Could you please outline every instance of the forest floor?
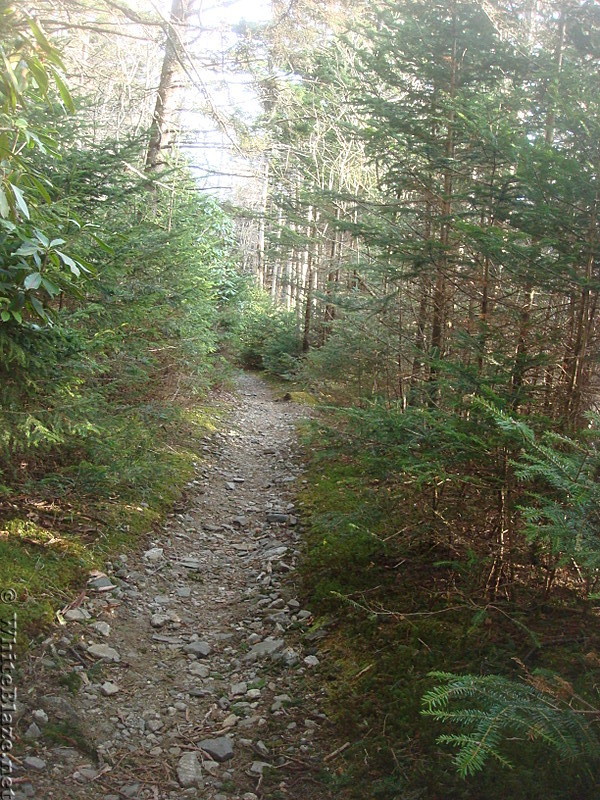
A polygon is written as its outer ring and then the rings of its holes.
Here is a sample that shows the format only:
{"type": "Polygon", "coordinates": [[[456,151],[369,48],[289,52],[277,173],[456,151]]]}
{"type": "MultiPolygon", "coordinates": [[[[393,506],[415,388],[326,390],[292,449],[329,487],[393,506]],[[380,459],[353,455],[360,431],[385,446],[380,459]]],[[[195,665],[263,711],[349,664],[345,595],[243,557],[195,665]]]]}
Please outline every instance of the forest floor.
{"type": "Polygon", "coordinates": [[[302,522],[295,517],[294,494],[302,478],[296,438],[296,424],[309,414],[306,407],[276,399],[273,392],[255,375],[245,374],[239,377],[236,395],[225,398],[231,413],[220,431],[207,437],[198,456],[196,475],[181,502],[138,552],[116,556],[103,574],[96,574],[64,613],[65,624],[25,657],[18,678],[18,747],[14,761],[15,796],[60,800],[202,798],[209,800],[254,800],[258,798],[328,798],[327,766],[337,759],[318,679],[324,655],[319,652],[320,632],[313,629],[312,613],[297,600],[294,571],[302,522]]]}

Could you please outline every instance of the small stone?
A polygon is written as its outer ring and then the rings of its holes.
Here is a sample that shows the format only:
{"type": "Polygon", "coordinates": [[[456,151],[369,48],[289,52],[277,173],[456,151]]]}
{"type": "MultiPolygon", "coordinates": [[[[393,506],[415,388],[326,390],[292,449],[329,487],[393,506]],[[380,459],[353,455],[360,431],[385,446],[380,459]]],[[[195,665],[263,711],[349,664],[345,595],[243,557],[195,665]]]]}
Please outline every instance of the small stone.
{"type": "Polygon", "coordinates": [[[122,786],[120,789],[121,794],[128,798],[136,798],[139,793],[140,789],[140,783],[134,783],[128,785],[122,786]]]}
{"type": "Polygon", "coordinates": [[[195,697],[206,697],[211,695],[211,690],[201,687],[191,687],[188,692],[190,696],[195,697]]]}
{"type": "Polygon", "coordinates": [[[77,771],[80,777],[87,781],[94,780],[98,774],[98,770],[92,768],[86,767],[80,767],[77,771]]]}
{"type": "Polygon", "coordinates": [[[292,667],[299,663],[300,659],[300,655],[293,648],[289,647],[283,650],[280,655],[281,660],[287,667],[292,667]]]}
{"type": "Polygon", "coordinates": [[[211,653],[211,649],[210,645],[206,642],[200,641],[196,641],[185,645],[183,649],[185,653],[189,654],[194,655],[199,658],[205,658],[211,653]]]}
{"type": "Polygon", "coordinates": [[[45,711],[52,718],[62,722],[67,722],[72,725],[78,726],[81,722],[77,711],[73,705],[63,697],[55,695],[46,695],[40,698],[40,703],[45,711]]]}
{"type": "Polygon", "coordinates": [[[151,719],[146,722],[146,728],[152,732],[152,733],[156,733],[158,731],[163,727],[163,722],[159,719],[151,719]]]}
{"type": "Polygon", "coordinates": [[[155,547],[150,549],[143,554],[143,558],[148,561],[152,562],[156,562],[162,559],[164,555],[164,548],[155,547]]]}
{"type": "Polygon", "coordinates": [[[28,798],[33,798],[35,795],[35,790],[32,784],[27,782],[19,785],[19,789],[9,796],[13,798],[13,800],[28,800],[28,798]]]}
{"type": "Polygon", "coordinates": [[[185,558],[180,561],[181,566],[193,571],[199,571],[202,566],[201,562],[197,559],[191,558],[185,558]]]}
{"type": "Polygon", "coordinates": [[[35,721],[40,724],[44,725],[48,723],[48,716],[45,711],[41,709],[36,709],[38,710],[34,710],[32,715],[35,721]]]}
{"type": "Polygon", "coordinates": [[[271,512],[266,515],[267,522],[276,523],[285,523],[289,521],[291,515],[287,514],[278,512],[271,512]]]}
{"type": "Polygon", "coordinates": [[[256,742],[256,748],[259,752],[262,755],[266,757],[269,753],[269,749],[267,747],[264,742],[260,740],[256,742]]]}
{"type": "Polygon", "coordinates": [[[38,725],[34,722],[32,722],[27,729],[23,735],[23,739],[24,738],[29,741],[33,741],[37,739],[41,736],[42,732],[38,725]]]}
{"type": "Polygon", "coordinates": [[[169,616],[161,613],[156,613],[151,616],[150,621],[151,626],[155,628],[159,628],[165,625],[170,620],[169,616]]]}
{"type": "Polygon", "coordinates": [[[120,691],[120,687],[116,684],[112,682],[107,681],[102,684],[100,688],[102,695],[109,697],[114,695],[120,691]]]}
{"type": "Polygon", "coordinates": [[[241,696],[247,693],[248,688],[247,683],[245,681],[241,682],[232,684],[230,688],[230,692],[232,696],[241,696]]]}
{"type": "Polygon", "coordinates": [[[258,800],[258,796],[255,793],[251,792],[247,792],[242,796],[242,800],[258,800]]]}
{"type": "Polygon", "coordinates": [[[46,769],[46,763],[44,760],[34,756],[29,756],[23,759],[23,763],[26,768],[33,769],[39,771],[46,769]]]}
{"type": "Polygon", "coordinates": [[[312,667],[318,666],[320,663],[319,659],[315,656],[313,655],[309,655],[304,658],[304,662],[307,666],[312,667]]]}
{"type": "Polygon", "coordinates": [[[90,613],[85,609],[81,608],[75,608],[69,610],[65,612],[64,617],[67,621],[82,621],[89,620],[91,617],[90,613]]]}
{"type": "Polygon", "coordinates": [[[253,700],[257,699],[261,697],[261,690],[257,688],[252,688],[254,689],[250,689],[246,692],[246,696],[249,700],[253,700]]]}
{"type": "Polygon", "coordinates": [[[106,637],[110,636],[110,625],[103,621],[98,621],[89,626],[95,630],[102,635],[106,637]]]}
{"type": "Polygon", "coordinates": [[[233,757],[233,741],[228,737],[224,736],[213,739],[207,739],[201,740],[198,744],[198,746],[216,761],[223,762],[233,757]]]}
{"type": "Polygon", "coordinates": [[[190,587],[186,586],[181,586],[183,587],[177,587],[176,592],[177,595],[182,598],[189,598],[191,594],[191,590],[190,587]]]}
{"type": "Polygon", "coordinates": [[[100,644],[96,644],[87,648],[88,653],[98,659],[103,659],[114,662],[118,662],[121,660],[118,652],[113,648],[107,645],[100,644]]]}
{"type": "Polygon", "coordinates": [[[268,636],[265,640],[253,645],[249,652],[244,656],[244,660],[248,662],[268,656],[272,656],[284,647],[284,641],[280,639],[274,639],[268,636]]]}
{"type": "Polygon", "coordinates": [[[205,760],[202,765],[202,767],[211,777],[215,777],[219,774],[220,766],[218,762],[210,760],[205,760]]]}
{"type": "Polygon", "coordinates": [[[107,576],[100,576],[100,577],[93,579],[88,582],[89,587],[94,590],[100,592],[110,591],[117,588],[107,576]]]}
{"type": "Polygon", "coordinates": [[[271,766],[269,763],[260,761],[254,761],[250,767],[250,772],[254,775],[261,776],[265,768],[267,768],[271,766]]]}
{"type": "Polygon", "coordinates": [[[189,666],[189,672],[193,675],[200,678],[205,678],[209,676],[210,672],[209,668],[206,665],[195,662],[189,666]]]}
{"type": "Polygon", "coordinates": [[[125,721],[125,725],[128,729],[133,730],[137,730],[141,732],[145,731],[146,725],[146,720],[142,717],[133,713],[127,717],[125,721]]]}
{"type": "Polygon", "coordinates": [[[183,754],[179,760],[177,767],[177,775],[180,785],[184,788],[198,787],[199,788],[203,786],[203,782],[201,766],[195,753],[188,752],[183,754]]]}

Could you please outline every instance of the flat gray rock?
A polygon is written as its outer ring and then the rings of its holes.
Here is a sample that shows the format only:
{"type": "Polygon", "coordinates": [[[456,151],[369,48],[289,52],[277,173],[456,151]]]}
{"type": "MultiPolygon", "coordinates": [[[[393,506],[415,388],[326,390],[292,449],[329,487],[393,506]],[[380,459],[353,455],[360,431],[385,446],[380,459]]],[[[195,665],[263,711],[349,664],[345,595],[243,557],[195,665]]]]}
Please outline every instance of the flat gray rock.
{"type": "Polygon", "coordinates": [[[99,621],[90,625],[91,628],[99,633],[103,636],[108,637],[110,634],[110,625],[103,621],[99,621]]]}
{"type": "Polygon", "coordinates": [[[199,658],[206,658],[211,652],[211,648],[209,644],[205,642],[201,641],[196,641],[188,644],[183,647],[184,652],[188,654],[194,655],[199,658]]]}
{"type": "Polygon", "coordinates": [[[223,762],[232,758],[234,753],[232,740],[228,736],[218,737],[219,738],[201,740],[197,745],[217,762],[223,762]]]}
{"type": "Polygon", "coordinates": [[[69,610],[65,612],[64,617],[67,621],[82,621],[89,620],[91,617],[90,613],[86,610],[82,608],[75,608],[69,610]]]}
{"type": "Polygon", "coordinates": [[[190,570],[200,571],[202,564],[198,559],[190,558],[186,558],[179,561],[178,563],[182,566],[190,570]]]}
{"type": "Polygon", "coordinates": [[[120,687],[116,684],[112,682],[107,681],[102,684],[100,688],[102,695],[109,697],[114,695],[120,691],[120,687]]]}
{"type": "Polygon", "coordinates": [[[41,697],[39,701],[46,716],[46,723],[49,716],[53,721],[56,720],[76,725],[80,723],[78,712],[72,704],[63,697],[55,695],[46,695],[41,697]]]}
{"type": "Polygon", "coordinates": [[[101,644],[96,644],[87,648],[87,652],[94,657],[99,659],[103,659],[114,662],[119,662],[121,659],[119,653],[113,648],[107,645],[101,644]]]}
{"type": "Polygon", "coordinates": [[[290,514],[275,512],[271,512],[266,515],[267,522],[276,523],[287,523],[290,519],[290,514]]]}
{"type": "Polygon", "coordinates": [[[92,589],[99,592],[110,591],[118,588],[109,578],[105,576],[101,576],[92,580],[88,582],[88,586],[92,589]]]}
{"type": "Polygon", "coordinates": [[[155,547],[148,550],[144,552],[143,557],[146,561],[154,562],[158,561],[162,559],[164,555],[164,549],[159,547],[155,547]]]}
{"type": "Polygon", "coordinates": [[[197,758],[196,754],[192,752],[182,754],[177,766],[177,775],[180,785],[184,788],[201,787],[203,782],[201,766],[197,758]]]}
{"type": "Polygon", "coordinates": [[[245,661],[250,662],[262,658],[273,655],[282,649],[285,644],[284,640],[267,637],[266,639],[253,645],[249,652],[244,657],[245,661]]]}
{"type": "Polygon", "coordinates": [[[42,732],[38,725],[34,722],[32,722],[24,733],[23,738],[29,741],[33,741],[39,738],[42,732]]]}
{"type": "Polygon", "coordinates": [[[253,761],[250,767],[250,772],[255,775],[262,775],[265,768],[267,768],[271,766],[269,763],[260,761],[253,761]]]}
{"type": "Polygon", "coordinates": [[[26,768],[32,769],[40,771],[46,769],[46,763],[44,760],[34,756],[29,756],[23,759],[23,763],[26,768]]]}

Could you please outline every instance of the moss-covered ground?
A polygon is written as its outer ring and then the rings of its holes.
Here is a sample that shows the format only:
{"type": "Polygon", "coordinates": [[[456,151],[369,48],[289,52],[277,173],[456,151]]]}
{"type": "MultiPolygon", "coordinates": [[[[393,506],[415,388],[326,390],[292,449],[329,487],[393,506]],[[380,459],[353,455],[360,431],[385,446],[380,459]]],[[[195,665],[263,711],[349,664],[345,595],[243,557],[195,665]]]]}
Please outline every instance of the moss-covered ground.
{"type": "Polygon", "coordinates": [[[513,800],[594,800],[599,797],[594,765],[562,763],[552,751],[523,740],[505,743],[504,753],[513,765],[512,770],[490,761],[483,772],[465,780],[458,777],[452,761],[452,750],[436,742],[442,728],[422,713],[421,697],[435,683],[428,674],[434,670],[479,674],[498,673],[518,678],[532,670],[561,675],[577,693],[593,701],[600,676],[600,631],[594,612],[579,608],[575,602],[540,603],[521,595],[519,605],[498,598],[492,603],[475,590],[483,556],[473,553],[457,558],[426,526],[417,503],[400,503],[398,487],[391,481],[373,479],[360,452],[351,457],[325,451],[318,430],[307,433],[308,480],[301,498],[303,518],[307,527],[302,570],[304,601],[316,614],[315,628],[323,627],[328,635],[318,645],[329,651],[327,679],[329,708],[339,743],[352,743],[336,761],[331,788],[335,797],[357,800],[485,800],[504,797],[513,800]]]}

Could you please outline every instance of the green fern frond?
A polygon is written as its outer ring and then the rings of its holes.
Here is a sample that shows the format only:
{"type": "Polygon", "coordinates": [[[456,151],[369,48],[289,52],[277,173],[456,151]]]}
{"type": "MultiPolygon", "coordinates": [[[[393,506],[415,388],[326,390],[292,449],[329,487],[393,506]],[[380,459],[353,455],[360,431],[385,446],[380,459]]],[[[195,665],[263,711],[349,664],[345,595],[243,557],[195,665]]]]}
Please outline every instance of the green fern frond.
{"type": "Polygon", "coordinates": [[[460,775],[466,777],[482,769],[488,758],[492,757],[507,767],[512,765],[500,749],[507,737],[522,739],[526,742],[538,741],[553,749],[562,759],[571,760],[587,757],[600,758],[600,743],[593,728],[584,716],[549,692],[496,675],[482,676],[435,672],[430,675],[438,682],[422,699],[422,713],[444,723],[451,723],[463,729],[461,733],[442,734],[437,741],[458,748],[454,761],[460,775]]]}

